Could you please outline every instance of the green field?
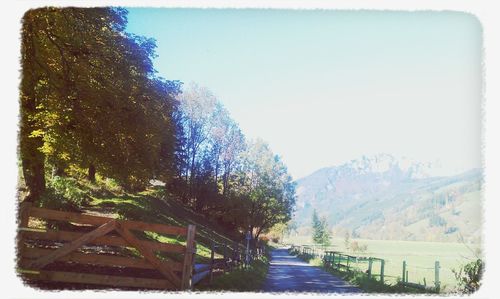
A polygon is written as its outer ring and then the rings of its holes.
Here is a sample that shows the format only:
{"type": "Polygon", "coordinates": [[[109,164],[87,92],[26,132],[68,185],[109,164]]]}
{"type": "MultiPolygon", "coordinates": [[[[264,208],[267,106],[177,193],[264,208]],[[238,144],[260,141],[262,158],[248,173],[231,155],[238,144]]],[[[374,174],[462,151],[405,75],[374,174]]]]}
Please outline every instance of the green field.
{"type": "MultiPolygon", "coordinates": [[[[449,292],[453,290],[456,285],[456,280],[451,269],[458,269],[460,266],[473,260],[480,248],[479,244],[467,245],[460,243],[429,242],[413,241],[372,240],[364,239],[351,239],[351,241],[357,241],[360,245],[365,244],[368,246],[367,252],[362,254],[349,251],[345,247],[343,238],[332,238],[332,245],[329,250],[338,251],[357,256],[369,256],[385,259],[385,274],[387,283],[395,283],[397,279],[402,277],[402,264],[404,260],[407,262],[408,278],[408,282],[423,283],[425,278],[427,285],[434,285],[434,267],[435,261],[439,261],[440,265],[440,269],[439,273],[442,292],[449,292]]],[[[299,245],[303,245],[312,244],[311,237],[303,236],[297,236],[293,237],[286,237],[283,243],[299,245]]],[[[373,273],[379,274],[380,263],[374,263],[373,273]]],[[[363,270],[367,270],[367,263],[360,263],[356,266],[363,270]]]]}

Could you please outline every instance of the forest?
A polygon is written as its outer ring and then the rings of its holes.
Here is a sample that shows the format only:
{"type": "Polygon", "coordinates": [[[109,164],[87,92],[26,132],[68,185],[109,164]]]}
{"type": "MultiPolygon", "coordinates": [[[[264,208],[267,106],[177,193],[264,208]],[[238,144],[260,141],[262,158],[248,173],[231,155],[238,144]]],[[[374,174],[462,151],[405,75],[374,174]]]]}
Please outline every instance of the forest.
{"type": "MultiPolygon", "coordinates": [[[[192,82],[187,84],[174,79],[165,79],[159,75],[154,66],[156,44],[154,39],[127,33],[127,10],[122,8],[63,8],[47,7],[27,11],[24,17],[22,27],[19,152],[20,176],[20,199],[42,207],[46,205],[57,206],[52,190],[58,181],[68,178],[93,184],[102,181],[111,182],[129,193],[136,193],[152,187],[152,183],[162,186],[165,196],[180,203],[185,207],[237,234],[243,235],[249,229],[255,239],[275,225],[290,220],[295,202],[295,186],[285,164],[263,139],[248,140],[222,103],[210,89],[192,82]]],[[[78,209],[82,202],[73,199],[68,205],[73,209],[78,209]]],[[[61,209],[69,208],[60,204],[61,209]]]]}

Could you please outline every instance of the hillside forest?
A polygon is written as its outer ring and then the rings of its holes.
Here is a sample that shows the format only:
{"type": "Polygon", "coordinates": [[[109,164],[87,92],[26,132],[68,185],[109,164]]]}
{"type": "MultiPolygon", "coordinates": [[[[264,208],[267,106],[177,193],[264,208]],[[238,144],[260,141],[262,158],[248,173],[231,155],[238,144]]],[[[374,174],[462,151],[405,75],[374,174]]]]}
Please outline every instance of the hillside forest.
{"type": "Polygon", "coordinates": [[[23,18],[21,65],[19,154],[20,172],[20,199],[32,202],[37,206],[76,211],[80,211],[88,199],[87,195],[79,196],[77,188],[62,188],[66,196],[56,196],[60,185],[112,186],[125,193],[136,193],[152,188],[161,189],[164,197],[182,204],[186,208],[233,233],[241,236],[249,229],[255,238],[278,223],[284,223],[290,220],[295,202],[295,187],[285,165],[263,140],[247,140],[244,134],[215,95],[206,87],[160,77],[154,67],[156,40],[126,32],[127,10],[122,8],[60,8],[48,7],[28,11],[23,18]]]}

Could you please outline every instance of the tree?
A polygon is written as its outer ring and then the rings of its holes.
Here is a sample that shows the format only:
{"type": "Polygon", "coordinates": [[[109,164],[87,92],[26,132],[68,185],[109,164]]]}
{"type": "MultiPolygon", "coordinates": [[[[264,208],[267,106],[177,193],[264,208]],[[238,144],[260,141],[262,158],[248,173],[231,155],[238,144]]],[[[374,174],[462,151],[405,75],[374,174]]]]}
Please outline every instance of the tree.
{"type": "Polygon", "coordinates": [[[243,230],[250,230],[254,235],[255,240],[264,231],[279,223],[284,223],[290,220],[295,202],[295,185],[285,166],[279,157],[273,154],[267,143],[259,139],[250,143],[247,149],[243,154],[242,166],[239,172],[239,179],[238,194],[240,206],[246,216],[240,224],[243,230]]]}
{"type": "Polygon", "coordinates": [[[289,236],[293,233],[296,235],[297,235],[298,225],[296,221],[292,220],[287,223],[285,231],[286,235],[289,236]]]}
{"type": "Polygon", "coordinates": [[[182,156],[185,160],[181,162],[182,167],[181,172],[188,186],[188,199],[193,199],[194,193],[195,180],[197,173],[197,166],[201,165],[201,160],[203,156],[203,152],[207,146],[212,124],[211,120],[214,114],[216,103],[216,99],[212,92],[205,87],[202,87],[193,82],[186,88],[184,88],[177,98],[179,105],[179,115],[178,120],[181,124],[184,135],[185,144],[181,149],[184,153],[182,156]]]}
{"type": "Polygon", "coordinates": [[[37,199],[45,187],[44,174],[46,164],[55,169],[57,173],[63,174],[69,164],[88,169],[88,176],[91,181],[95,179],[95,172],[117,179],[127,187],[144,185],[154,173],[162,173],[160,159],[161,150],[173,152],[173,128],[171,120],[173,101],[170,91],[176,84],[157,77],[152,64],[155,45],[154,40],[125,33],[127,10],[119,8],[57,8],[50,7],[27,11],[23,19],[22,61],[20,153],[25,181],[30,193],[29,200],[37,199]]]}
{"type": "Polygon", "coordinates": [[[346,230],[344,238],[344,244],[347,251],[349,249],[350,239],[350,235],[348,230],[346,230]]]}
{"type": "Polygon", "coordinates": [[[313,242],[324,246],[329,246],[331,243],[331,237],[329,231],[327,222],[326,217],[321,217],[320,219],[316,211],[317,210],[313,210],[312,224],[313,230],[313,242]]]}

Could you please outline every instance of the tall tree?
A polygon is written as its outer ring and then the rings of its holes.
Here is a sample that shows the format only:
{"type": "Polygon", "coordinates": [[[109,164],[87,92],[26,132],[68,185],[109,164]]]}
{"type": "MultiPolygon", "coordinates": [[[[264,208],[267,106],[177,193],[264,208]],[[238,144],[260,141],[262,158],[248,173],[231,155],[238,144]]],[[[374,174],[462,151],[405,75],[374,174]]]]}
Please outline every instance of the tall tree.
{"type": "Polygon", "coordinates": [[[177,98],[179,102],[180,111],[183,115],[178,119],[181,121],[183,130],[185,135],[185,144],[184,148],[186,161],[182,163],[185,167],[182,172],[188,184],[188,195],[190,200],[193,199],[195,182],[195,178],[197,174],[197,166],[203,156],[203,151],[207,145],[210,134],[212,123],[212,118],[214,114],[216,103],[216,97],[206,88],[200,86],[193,82],[186,88],[182,92],[177,98]]]}
{"type": "Polygon", "coordinates": [[[313,211],[312,222],[313,234],[312,238],[314,243],[319,244],[325,246],[329,246],[331,242],[331,238],[326,217],[319,217],[316,210],[313,211]]]}
{"type": "Polygon", "coordinates": [[[247,150],[244,154],[240,176],[241,183],[240,190],[240,196],[242,199],[242,207],[246,212],[246,225],[249,230],[253,232],[254,238],[258,238],[261,233],[278,223],[284,223],[290,220],[295,203],[295,185],[287,171],[286,167],[277,155],[274,155],[266,143],[259,139],[254,142],[250,143],[247,150]]]}
{"type": "Polygon", "coordinates": [[[89,180],[94,180],[96,171],[119,180],[127,187],[138,186],[148,181],[152,173],[158,172],[161,151],[173,151],[173,141],[172,134],[174,130],[171,122],[173,99],[168,91],[172,86],[171,82],[156,77],[152,63],[155,45],[154,40],[125,33],[127,11],[119,8],[54,8],[50,7],[28,11],[23,20],[22,58],[23,74],[21,93],[21,113],[20,152],[25,180],[30,193],[38,197],[44,184],[44,161],[56,168],[62,168],[71,163],[88,169],[89,180]]]}

